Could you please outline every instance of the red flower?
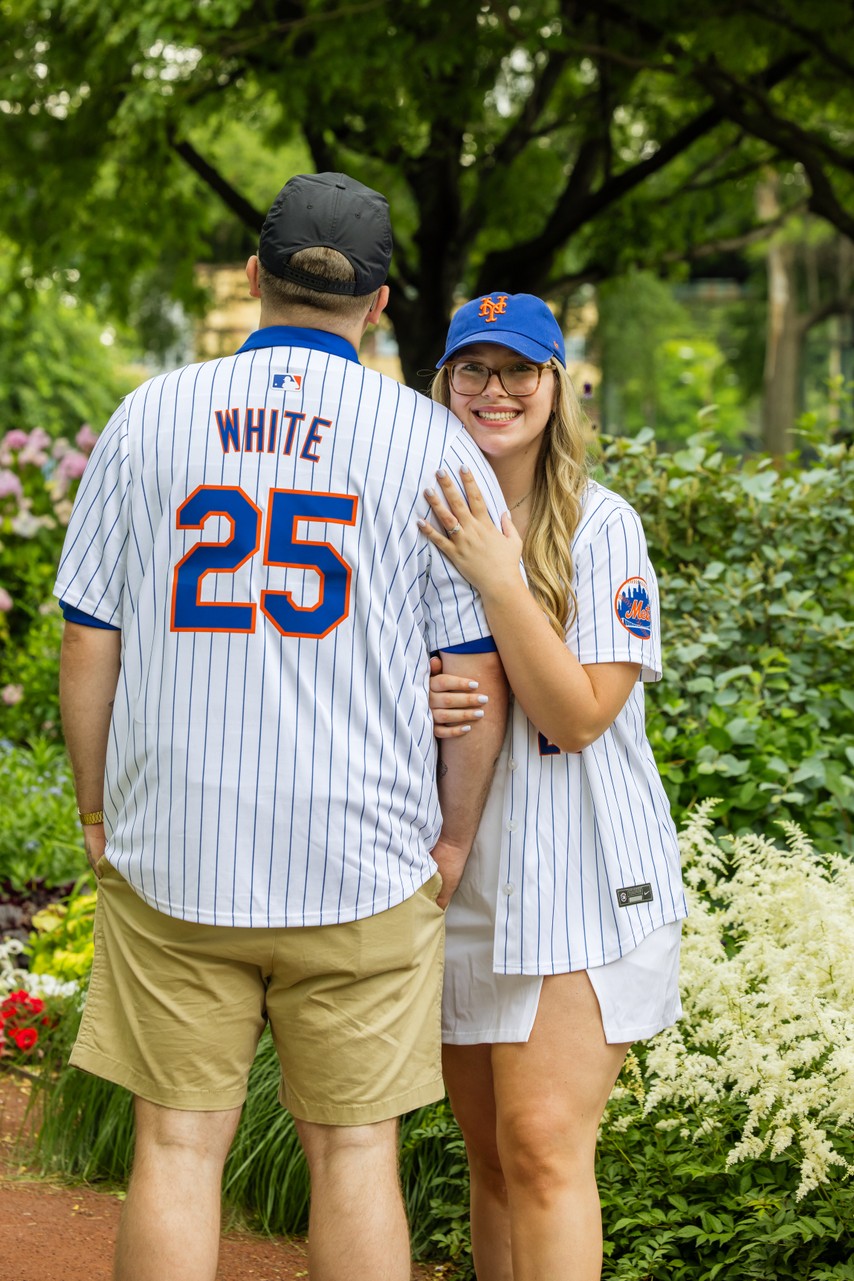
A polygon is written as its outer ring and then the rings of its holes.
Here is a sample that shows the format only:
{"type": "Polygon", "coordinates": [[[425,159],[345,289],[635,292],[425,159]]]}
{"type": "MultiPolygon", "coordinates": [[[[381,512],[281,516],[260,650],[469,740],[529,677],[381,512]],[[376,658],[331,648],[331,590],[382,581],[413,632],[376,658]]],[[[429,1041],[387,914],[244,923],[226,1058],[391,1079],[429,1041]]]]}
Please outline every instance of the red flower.
{"type": "Polygon", "coordinates": [[[24,1052],[29,1052],[35,1045],[38,1039],[38,1034],[35,1028],[24,1028],[12,1032],[12,1037],[18,1049],[24,1052]]]}
{"type": "Polygon", "coordinates": [[[23,990],[17,990],[6,997],[0,1007],[0,1012],[7,1015],[15,1011],[19,1005],[26,1004],[29,1000],[29,996],[27,992],[23,990]]]}

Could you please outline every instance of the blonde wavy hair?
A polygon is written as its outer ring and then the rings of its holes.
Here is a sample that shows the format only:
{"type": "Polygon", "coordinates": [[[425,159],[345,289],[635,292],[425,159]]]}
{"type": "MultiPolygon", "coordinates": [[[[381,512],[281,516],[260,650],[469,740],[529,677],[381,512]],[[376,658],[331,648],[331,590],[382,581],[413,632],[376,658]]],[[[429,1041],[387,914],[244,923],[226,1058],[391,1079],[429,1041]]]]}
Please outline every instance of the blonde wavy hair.
{"type": "MultiPolygon", "coordinates": [[[[562,639],[577,613],[577,601],[573,588],[574,568],[571,551],[573,538],[580,520],[583,496],[588,480],[587,422],[567,370],[556,360],[548,365],[555,373],[555,396],[552,412],[545,429],[536,466],[530,519],[523,543],[523,558],[530,590],[545,612],[552,627],[562,639]]],[[[434,377],[430,389],[433,399],[450,408],[450,385],[447,367],[443,366],[434,377]]]]}

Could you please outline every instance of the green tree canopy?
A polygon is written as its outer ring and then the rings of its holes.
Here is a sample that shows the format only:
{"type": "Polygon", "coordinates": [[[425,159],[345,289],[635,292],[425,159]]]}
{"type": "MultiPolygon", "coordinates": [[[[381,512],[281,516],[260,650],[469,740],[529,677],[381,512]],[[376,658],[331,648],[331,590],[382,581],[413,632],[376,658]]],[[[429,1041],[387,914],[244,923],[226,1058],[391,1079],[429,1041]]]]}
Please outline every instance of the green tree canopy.
{"type": "Polygon", "coordinates": [[[73,267],[90,293],[100,291],[125,315],[158,285],[184,300],[194,295],[193,264],[199,258],[253,251],[266,205],[295,166],[346,171],[386,192],[393,206],[396,241],[390,310],[407,376],[436,359],[454,296],[497,289],[561,294],[582,281],[603,281],[630,266],[656,267],[743,245],[758,231],[751,191],[758,174],[773,168],[784,177],[782,216],[805,206],[854,237],[850,207],[854,154],[850,125],[854,47],[849,4],[836,0],[726,2],[534,0],[529,4],[416,0],[148,0],[130,8],[113,0],[4,0],[0,68],[2,225],[38,272],[73,267]]]}

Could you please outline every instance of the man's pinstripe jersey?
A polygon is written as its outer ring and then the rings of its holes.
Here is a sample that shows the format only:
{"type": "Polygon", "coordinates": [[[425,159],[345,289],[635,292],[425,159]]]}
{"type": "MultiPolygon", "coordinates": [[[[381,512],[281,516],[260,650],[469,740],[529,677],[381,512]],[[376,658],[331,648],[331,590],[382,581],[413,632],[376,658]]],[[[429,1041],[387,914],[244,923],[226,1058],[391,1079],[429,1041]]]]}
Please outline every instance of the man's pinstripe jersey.
{"type": "Polygon", "coordinates": [[[65,604],[122,629],[122,663],[109,740],[104,807],[110,860],[148,904],[167,914],[205,923],[270,926],[324,924],[372,915],[410,897],[436,870],[429,853],[440,834],[433,731],[428,704],[428,654],[489,635],[478,595],[417,530],[416,518],[427,510],[421,493],[441,464],[455,477],[464,462],[474,471],[494,516],[505,506],[496,481],[468,435],[445,409],[387,377],[361,367],[350,343],[320,331],[270,327],[257,331],[236,356],[185,367],[147,382],[124,400],[101,435],[82,482],[71,518],[55,589],[65,604]]]}
{"type": "Polygon", "coordinates": [[[628,662],[641,664],[641,678],[611,727],[580,753],[565,754],[541,736],[516,703],[511,716],[508,773],[492,785],[504,789],[501,861],[497,892],[493,969],[507,974],[550,974],[603,965],[631,950],[656,927],[686,916],[677,839],[668,803],[645,731],[643,682],[661,678],[658,591],[640,519],[627,502],[595,482],[589,482],[572,548],[578,616],[567,630],[567,644],[582,664],[628,662]]]}

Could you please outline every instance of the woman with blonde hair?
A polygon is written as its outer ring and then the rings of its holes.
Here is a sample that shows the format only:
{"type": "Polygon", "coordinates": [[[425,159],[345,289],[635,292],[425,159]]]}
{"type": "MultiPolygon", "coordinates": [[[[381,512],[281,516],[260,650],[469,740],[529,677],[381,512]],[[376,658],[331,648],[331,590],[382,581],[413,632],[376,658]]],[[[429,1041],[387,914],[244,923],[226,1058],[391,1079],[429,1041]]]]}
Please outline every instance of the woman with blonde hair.
{"type": "MultiPolygon", "coordinates": [[[[459,417],[496,472],[507,506],[500,529],[491,522],[471,473],[438,476],[438,490],[426,494],[439,527],[421,521],[421,530],[478,589],[516,701],[478,836],[448,911],[443,1026],[445,1081],[464,1136],[470,1164],[473,1253],[479,1281],[593,1281],[601,1275],[602,1229],[594,1166],[598,1124],[630,1043],[652,1035],[679,1018],[678,966],[681,920],[686,914],[675,829],[644,727],[644,682],[660,679],[658,594],[640,519],[629,503],[588,476],[584,418],[567,371],[563,335],[548,306],[534,295],[493,293],[466,303],[452,320],[432,394],[459,417]]],[[[431,682],[438,736],[468,731],[477,694],[459,693],[460,683],[438,674],[431,682]]]]}

